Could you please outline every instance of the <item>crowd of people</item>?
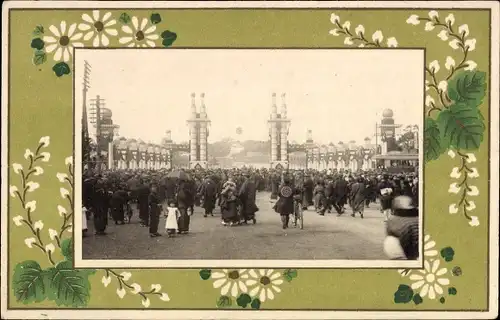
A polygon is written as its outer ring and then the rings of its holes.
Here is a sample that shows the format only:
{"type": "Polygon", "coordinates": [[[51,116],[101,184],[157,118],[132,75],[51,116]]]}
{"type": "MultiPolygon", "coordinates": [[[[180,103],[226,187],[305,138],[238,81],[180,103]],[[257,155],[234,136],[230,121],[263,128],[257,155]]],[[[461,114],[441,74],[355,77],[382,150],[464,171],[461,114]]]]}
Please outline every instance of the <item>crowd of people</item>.
{"type": "Polygon", "coordinates": [[[225,226],[233,226],[257,222],[256,213],[259,209],[256,203],[256,192],[270,192],[271,201],[277,200],[273,208],[281,217],[283,230],[289,227],[290,215],[294,214],[296,201],[305,210],[312,206],[320,216],[333,211],[342,216],[350,208],[351,216],[363,218],[364,208],[378,202],[386,224],[388,237],[394,237],[404,240],[400,248],[396,248],[387,240],[387,253],[392,257],[400,260],[402,249],[406,258],[414,257],[415,224],[418,230],[418,175],[414,173],[388,174],[382,170],[353,172],[341,170],[289,170],[281,171],[270,169],[235,168],[227,169],[186,170],[182,169],[166,170],[113,170],[98,172],[88,170],[83,173],[84,230],[87,224],[87,220],[93,217],[94,230],[97,235],[105,235],[109,217],[117,226],[131,221],[134,211],[138,211],[141,226],[149,229],[149,236],[154,237],[160,236],[159,229],[160,215],[165,214],[167,235],[189,233],[190,221],[195,205],[204,208],[204,217],[213,216],[216,208],[220,207],[221,224],[225,226]]]}

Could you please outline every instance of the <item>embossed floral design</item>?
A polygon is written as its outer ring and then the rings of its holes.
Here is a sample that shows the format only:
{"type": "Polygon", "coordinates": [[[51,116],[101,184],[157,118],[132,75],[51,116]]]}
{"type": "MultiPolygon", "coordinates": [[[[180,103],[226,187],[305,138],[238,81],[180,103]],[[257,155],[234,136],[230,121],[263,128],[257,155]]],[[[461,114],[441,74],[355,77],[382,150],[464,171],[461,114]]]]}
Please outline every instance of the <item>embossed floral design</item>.
{"type": "Polygon", "coordinates": [[[254,286],[250,291],[250,296],[260,297],[258,299],[262,302],[266,301],[266,299],[273,300],[276,293],[280,293],[281,291],[280,285],[282,285],[284,281],[281,273],[271,269],[264,270],[264,269],[257,270],[249,270],[250,279],[246,281],[247,286],[251,287],[254,286]]]}
{"type": "Polygon", "coordinates": [[[83,43],[78,42],[82,37],[82,33],[76,32],[77,26],[76,22],[72,24],[68,27],[65,21],[61,21],[59,27],[52,25],[48,28],[52,34],[51,36],[44,36],[43,40],[46,44],[46,52],[49,53],[55,52],[53,57],[54,61],[62,61],[66,62],[70,61],[74,46],[75,47],[83,47],[83,43]]]}
{"type": "MultiPolygon", "coordinates": [[[[329,33],[334,36],[345,35],[344,44],[347,45],[356,45],[359,47],[384,47],[384,36],[382,31],[378,30],[373,33],[370,40],[366,35],[365,29],[363,25],[358,25],[355,29],[353,34],[351,28],[351,21],[345,21],[341,26],[340,17],[333,12],[330,17],[331,24],[334,24],[335,28],[331,29],[329,33]]],[[[398,43],[395,37],[390,37],[386,39],[386,47],[397,47],[398,43]]]]}
{"type": "Polygon", "coordinates": [[[83,14],[82,17],[83,22],[78,25],[78,30],[85,32],[83,39],[87,41],[92,39],[92,47],[98,47],[102,46],[107,47],[109,44],[109,37],[113,37],[118,35],[118,31],[114,27],[117,23],[115,19],[111,19],[112,15],[111,12],[106,12],[101,17],[101,12],[98,10],[92,10],[92,16],[86,13],[83,14]]]}
{"type": "Polygon", "coordinates": [[[412,290],[420,289],[419,295],[423,298],[427,296],[430,299],[435,299],[437,295],[442,295],[444,291],[442,287],[444,285],[449,285],[450,281],[448,278],[442,277],[448,272],[447,268],[440,268],[440,261],[441,260],[437,259],[431,262],[427,261],[428,260],[424,261],[424,270],[420,270],[416,273],[410,275],[409,278],[410,280],[414,281],[411,286],[412,290]]]}
{"type": "Polygon", "coordinates": [[[214,281],[213,286],[215,288],[221,288],[221,295],[225,295],[229,293],[234,297],[237,297],[239,293],[247,293],[248,289],[244,281],[249,278],[248,271],[245,269],[235,269],[233,270],[223,269],[222,272],[213,272],[211,276],[214,281]]]}
{"type": "Polygon", "coordinates": [[[141,21],[135,16],[131,18],[132,26],[126,25],[122,26],[122,30],[126,35],[119,39],[120,44],[124,44],[128,47],[156,47],[155,39],[157,41],[160,37],[156,32],[156,25],[151,25],[147,18],[143,18],[141,21]]]}

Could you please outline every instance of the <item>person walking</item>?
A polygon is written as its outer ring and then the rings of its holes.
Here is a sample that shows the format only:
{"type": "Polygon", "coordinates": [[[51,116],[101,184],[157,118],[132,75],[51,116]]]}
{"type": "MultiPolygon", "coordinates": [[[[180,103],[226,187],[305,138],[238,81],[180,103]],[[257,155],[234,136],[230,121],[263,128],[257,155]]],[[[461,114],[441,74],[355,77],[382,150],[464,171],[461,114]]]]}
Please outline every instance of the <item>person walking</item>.
{"type": "Polygon", "coordinates": [[[278,191],[279,198],[274,207],[275,212],[279,213],[281,217],[282,225],[282,229],[287,229],[289,225],[289,221],[290,215],[294,213],[294,201],[293,196],[295,193],[291,184],[290,177],[284,177],[283,182],[278,191]]]}
{"type": "Polygon", "coordinates": [[[151,187],[151,191],[148,196],[149,212],[149,229],[150,237],[155,237],[162,236],[158,232],[159,220],[160,214],[162,210],[161,207],[161,202],[160,197],[158,193],[158,186],[153,184],[151,187]]]}

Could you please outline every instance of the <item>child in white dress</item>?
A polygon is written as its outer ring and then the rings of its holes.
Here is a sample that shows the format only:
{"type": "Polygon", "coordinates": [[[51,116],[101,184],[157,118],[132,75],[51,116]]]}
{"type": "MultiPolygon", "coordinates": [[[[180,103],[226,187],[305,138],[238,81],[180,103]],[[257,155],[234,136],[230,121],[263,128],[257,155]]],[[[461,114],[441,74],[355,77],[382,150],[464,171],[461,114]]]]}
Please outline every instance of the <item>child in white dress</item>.
{"type": "Polygon", "coordinates": [[[171,202],[167,208],[167,212],[165,214],[166,219],[166,223],[165,228],[167,232],[167,235],[170,237],[174,235],[178,229],[178,225],[177,220],[180,216],[180,212],[173,202],[171,202]]]}

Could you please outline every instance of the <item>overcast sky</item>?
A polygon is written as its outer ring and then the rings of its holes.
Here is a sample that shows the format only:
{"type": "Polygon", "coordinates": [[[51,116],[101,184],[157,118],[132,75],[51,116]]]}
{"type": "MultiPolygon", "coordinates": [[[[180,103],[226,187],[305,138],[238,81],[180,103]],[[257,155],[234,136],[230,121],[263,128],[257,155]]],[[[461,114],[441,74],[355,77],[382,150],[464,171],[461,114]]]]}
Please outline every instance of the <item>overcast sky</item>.
{"type": "Polygon", "coordinates": [[[112,109],[114,122],[120,125],[119,134],[127,138],[134,138],[159,143],[167,130],[171,130],[174,142],[188,141],[189,133],[186,121],[190,114],[191,92],[197,93],[197,105],[201,92],[205,93],[205,102],[211,123],[209,143],[227,137],[240,140],[267,140],[272,93],[277,92],[278,113],[281,108],[281,94],[286,93],[288,116],[292,121],[289,133],[289,141],[305,142],[307,129],[312,129],[314,141],[323,143],[354,140],[361,144],[366,136],[374,137],[375,123],[380,121],[382,112],[386,108],[393,109],[396,122],[404,125],[421,123],[423,98],[423,52],[414,50],[240,50],[188,49],[88,50],[77,50],[75,57],[76,95],[75,99],[77,115],[81,114],[81,80],[83,76],[83,61],[87,60],[92,67],[90,79],[89,99],[99,95],[106,100],[106,107],[112,109]],[[235,134],[238,127],[242,128],[242,135],[235,134]]]}

